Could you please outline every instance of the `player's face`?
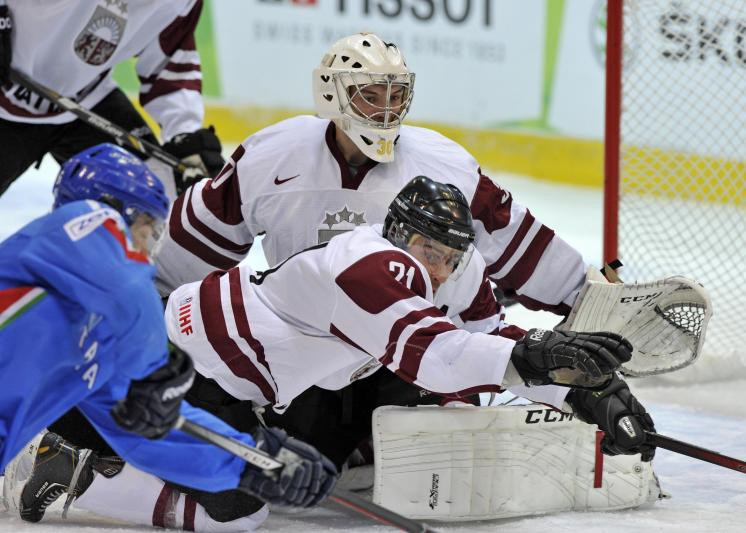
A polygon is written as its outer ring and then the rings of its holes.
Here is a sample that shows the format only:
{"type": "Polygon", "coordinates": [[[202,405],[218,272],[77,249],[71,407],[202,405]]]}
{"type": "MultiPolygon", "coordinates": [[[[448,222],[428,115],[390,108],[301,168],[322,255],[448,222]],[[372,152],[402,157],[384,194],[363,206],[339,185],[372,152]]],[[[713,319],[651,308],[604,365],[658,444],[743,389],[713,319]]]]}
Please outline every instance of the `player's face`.
{"type": "Polygon", "coordinates": [[[135,218],[130,228],[133,239],[133,245],[137,251],[146,255],[150,254],[155,243],[159,238],[163,228],[163,221],[157,219],[146,213],[139,213],[135,218]]]}
{"type": "Polygon", "coordinates": [[[387,93],[388,89],[386,84],[370,84],[360,87],[352,93],[351,100],[352,108],[359,114],[364,117],[381,123],[385,120],[387,107],[389,112],[389,121],[398,119],[404,105],[408,88],[402,85],[392,84],[390,97],[387,100],[387,93]]]}
{"type": "Polygon", "coordinates": [[[428,272],[433,288],[433,293],[437,292],[438,288],[445,282],[458,266],[463,257],[463,252],[449,247],[432,239],[416,233],[412,238],[408,246],[408,251],[419,261],[424,265],[428,272]]]}

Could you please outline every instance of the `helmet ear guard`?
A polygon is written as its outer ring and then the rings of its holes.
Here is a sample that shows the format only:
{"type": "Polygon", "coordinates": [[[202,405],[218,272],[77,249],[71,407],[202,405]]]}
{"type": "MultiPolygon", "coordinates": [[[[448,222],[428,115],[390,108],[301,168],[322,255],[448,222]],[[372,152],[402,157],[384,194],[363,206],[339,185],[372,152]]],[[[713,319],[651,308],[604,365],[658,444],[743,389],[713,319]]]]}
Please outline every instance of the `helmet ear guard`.
{"type": "Polygon", "coordinates": [[[319,117],[333,120],[338,128],[344,132],[368,158],[381,162],[388,162],[394,160],[394,146],[401,122],[408,111],[413,97],[414,74],[409,71],[402,55],[395,45],[385,42],[375,35],[368,33],[360,33],[338,40],[324,56],[320,64],[313,72],[312,87],[316,112],[319,117]],[[361,92],[366,86],[385,86],[385,106],[367,106],[377,108],[375,112],[367,114],[354,103],[357,95],[369,104],[361,92]],[[401,98],[401,103],[391,104],[391,97],[394,93],[401,98]]]}

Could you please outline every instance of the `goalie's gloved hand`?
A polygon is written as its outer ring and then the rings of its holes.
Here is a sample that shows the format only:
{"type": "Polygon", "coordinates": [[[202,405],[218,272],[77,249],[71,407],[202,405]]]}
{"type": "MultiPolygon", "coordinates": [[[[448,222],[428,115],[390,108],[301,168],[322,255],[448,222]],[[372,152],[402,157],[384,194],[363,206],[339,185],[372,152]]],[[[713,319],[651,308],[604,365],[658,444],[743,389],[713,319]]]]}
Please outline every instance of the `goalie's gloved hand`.
{"type": "Polygon", "coordinates": [[[194,381],[194,367],[190,357],[175,346],[171,345],[169,361],[164,365],[145,378],[131,381],[127,396],[113,407],[111,413],[116,422],[125,429],[150,439],[162,438],[174,427],[180,414],[180,403],[194,381]]]}
{"type": "Polygon", "coordinates": [[[250,464],[245,469],[239,487],[255,497],[272,504],[300,507],[310,507],[319,504],[330,494],[338,478],[337,469],[331,461],[309,444],[288,436],[286,432],[278,428],[266,428],[260,426],[255,434],[256,446],[285,465],[279,473],[264,471],[250,464]]]}
{"type": "Polygon", "coordinates": [[[6,83],[9,79],[12,56],[11,34],[12,32],[12,21],[9,9],[7,5],[0,5],[0,86],[6,83]]]}
{"type": "Polygon", "coordinates": [[[556,331],[540,329],[530,329],[516,344],[511,355],[511,361],[523,380],[529,385],[537,385],[554,384],[579,387],[600,388],[608,383],[614,371],[631,358],[632,346],[628,341],[618,334],[606,332],[585,333],[556,331]]]}
{"type": "Polygon", "coordinates": [[[615,374],[611,383],[601,391],[574,389],[569,392],[565,400],[573,409],[576,416],[587,423],[596,424],[605,434],[601,444],[602,452],[609,455],[641,453],[643,462],[653,460],[656,448],[647,441],[645,431],[655,432],[653,420],[636,398],[632,394],[625,381],[615,374]]]}
{"type": "Polygon", "coordinates": [[[221,170],[225,162],[221,154],[222,148],[213,126],[209,126],[190,133],[183,133],[175,136],[163,145],[163,149],[175,156],[188,165],[192,165],[200,170],[189,173],[185,173],[184,180],[186,186],[204,177],[215,177],[221,170]]]}

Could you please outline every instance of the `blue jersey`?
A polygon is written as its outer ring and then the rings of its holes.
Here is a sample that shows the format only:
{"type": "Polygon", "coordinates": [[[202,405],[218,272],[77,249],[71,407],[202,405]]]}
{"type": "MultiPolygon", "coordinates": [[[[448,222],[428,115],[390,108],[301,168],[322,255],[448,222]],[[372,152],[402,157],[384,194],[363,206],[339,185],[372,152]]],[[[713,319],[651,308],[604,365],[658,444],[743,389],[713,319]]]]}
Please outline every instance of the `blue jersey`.
{"type": "MultiPolygon", "coordinates": [[[[76,201],[65,205],[32,222],[0,244],[0,384],[0,470],[40,431],[76,405],[106,440],[127,461],[162,478],[211,492],[237,487],[244,461],[175,430],[162,440],[151,441],[118,427],[109,413],[115,403],[126,396],[130,381],[149,375],[167,362],[167,342],[161,302],[153,284],[154,269],[147,258],[133,249],[129,230],[116,210],[92,201],[76,201]]],[[[252,445],[252,437],[239,433],[206,412],[182,403],[182,415],[252,445]]]]}

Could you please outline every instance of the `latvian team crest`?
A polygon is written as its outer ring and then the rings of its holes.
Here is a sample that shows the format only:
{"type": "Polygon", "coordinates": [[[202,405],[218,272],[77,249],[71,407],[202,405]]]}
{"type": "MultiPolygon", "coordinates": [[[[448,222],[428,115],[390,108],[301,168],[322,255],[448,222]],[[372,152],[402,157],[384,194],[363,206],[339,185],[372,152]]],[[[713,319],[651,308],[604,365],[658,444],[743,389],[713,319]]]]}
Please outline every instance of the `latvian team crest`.
{"type": "MultiPolygon", "coordinates": [[[[126,23],[126,19],[105,7],[97,6],[92,16],[74,42],[74,51],[82,60],[91,65],[100,65],[108,61],[113,54],[123,35],[126,23]]],[[[122,14],[126,14],[127,8],[126,0],[104,0],[107,5],[114,4],[122,14]]]]}

